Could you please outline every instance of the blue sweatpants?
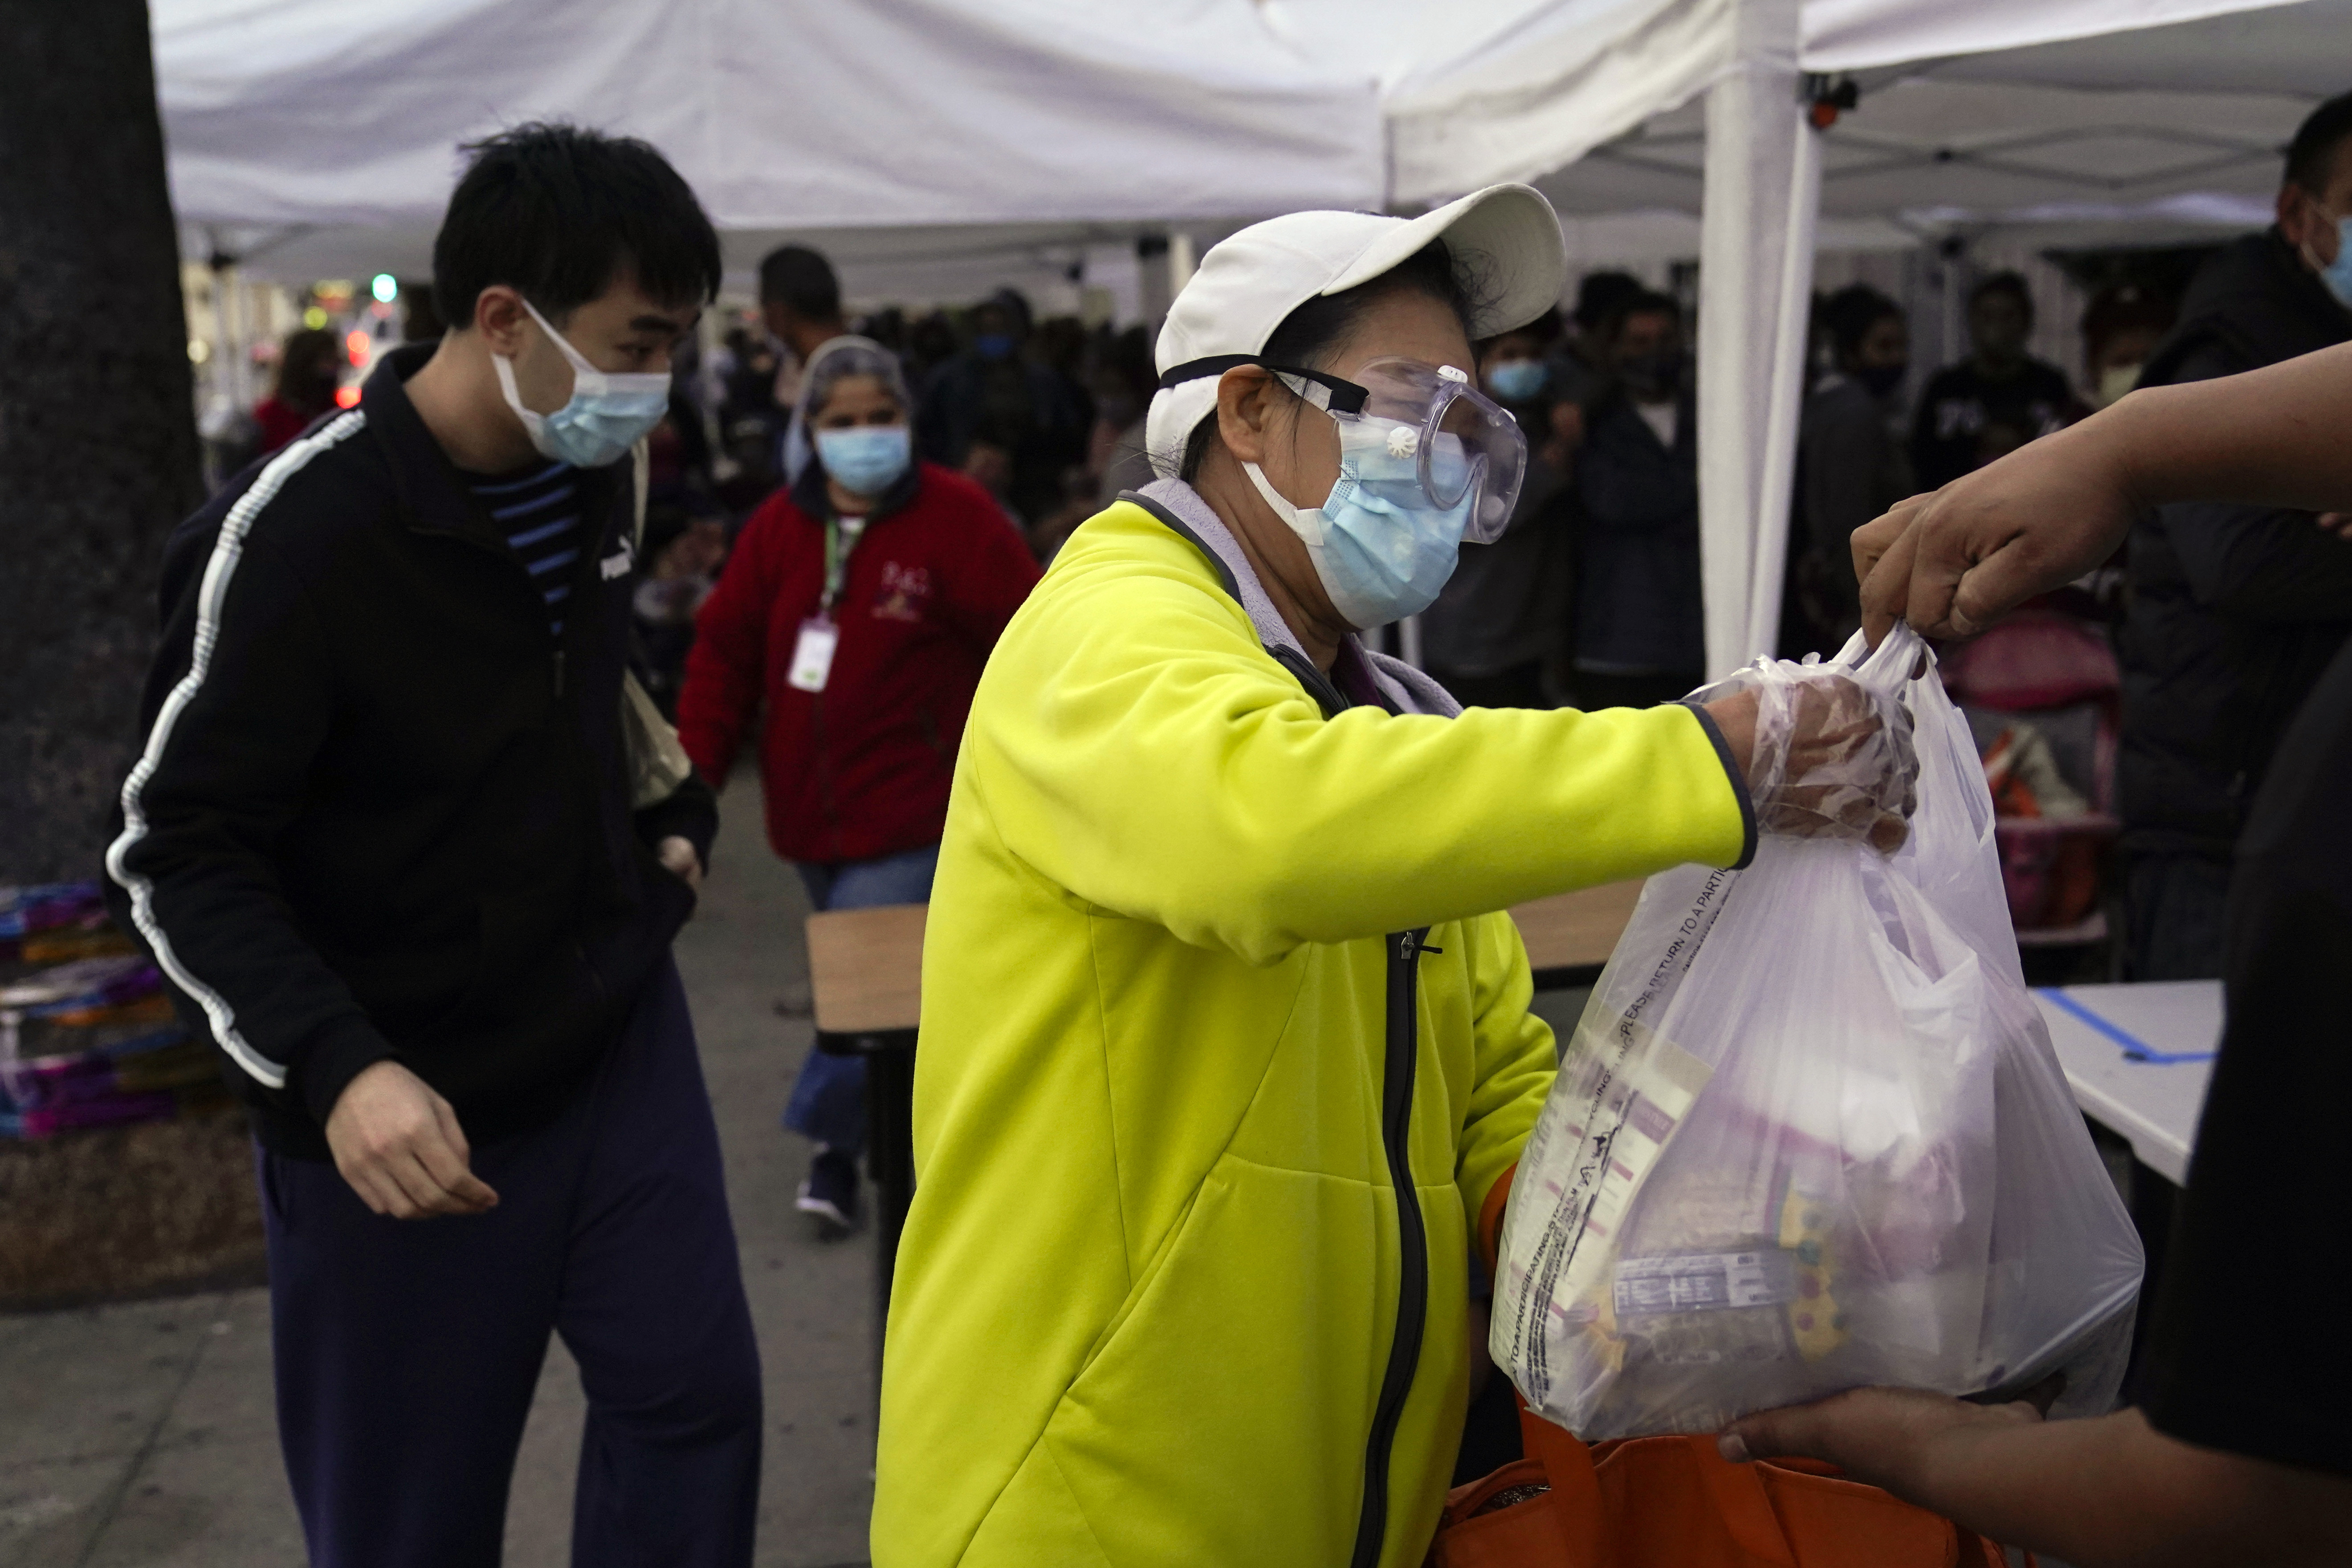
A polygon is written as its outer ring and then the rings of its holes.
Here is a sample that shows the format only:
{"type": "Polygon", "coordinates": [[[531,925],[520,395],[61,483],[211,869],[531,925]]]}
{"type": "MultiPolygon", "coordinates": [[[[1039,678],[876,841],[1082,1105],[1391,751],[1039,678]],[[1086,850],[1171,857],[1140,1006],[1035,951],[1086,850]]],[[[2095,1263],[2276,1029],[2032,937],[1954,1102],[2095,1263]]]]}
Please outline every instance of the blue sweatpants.
{"type": "Polygon", "coordinates": [[[622,1037],[585,1086],[551,1123],[472,1149],[472,1167],[501,1200],[484,1215],[401,1222],[371,1213],[331,1164],[259,1154],[269,1258],[276,1387],[281,1446],[314,1568],[496,1568],[515,1457],[552,1331],[562,1335],[579,1365],[588,1406],[576,1488],[572,1562],[579,1568],[738,1568],[751,1563],[760,1475],[762,1385],[725,1195],[718,1142],[681,984],[667,962],[640,996],[622,1037]]]}
{"type": "MultiPolygon", "coordinates": [[[[813,1049],[804,1059],[783,1114],[783,1126],[833,1150],[855,1157],[862,1152],[865,1136],[864,1094],[866,1065],[861,1057],[831,1055],[813,1049]]],[[[940,849],[937,844],[864,861],[835,864],[795,863],[814,906],[820,911],[929,902],[940,849]]]]}

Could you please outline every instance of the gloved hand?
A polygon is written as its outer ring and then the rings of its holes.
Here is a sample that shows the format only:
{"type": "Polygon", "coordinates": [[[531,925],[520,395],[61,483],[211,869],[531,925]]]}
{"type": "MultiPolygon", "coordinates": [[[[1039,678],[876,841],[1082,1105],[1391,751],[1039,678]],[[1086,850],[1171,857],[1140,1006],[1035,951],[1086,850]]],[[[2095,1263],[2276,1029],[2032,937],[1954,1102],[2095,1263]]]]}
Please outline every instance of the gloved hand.
{"type": "Polygon", "coordinates": [[[1740,765],[1761,831],[1795,837],[1863,839],[1883,853],[1893,853],[1907,837],[1907,817],[1915,808],[1917,765],[1909,713],[1895,697],[1825,665],[1760,661],[1695,693],[1688,700],[1706,707],[1740,765]]]}

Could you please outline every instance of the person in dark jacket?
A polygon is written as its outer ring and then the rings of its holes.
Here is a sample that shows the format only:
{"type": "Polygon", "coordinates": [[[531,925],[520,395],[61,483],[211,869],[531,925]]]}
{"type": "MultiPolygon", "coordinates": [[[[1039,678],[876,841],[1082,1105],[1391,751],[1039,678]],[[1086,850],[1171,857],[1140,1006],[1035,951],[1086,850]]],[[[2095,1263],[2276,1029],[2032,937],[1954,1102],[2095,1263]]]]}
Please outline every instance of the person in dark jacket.
{"type": "Polygon", "coordinates": [[[1932,490],[2024,443],[2058,429],[2082,410],[2063,371],[2027,353],[2027,342],[2034,323],[2034,305],[2025,279],[2014,271],[2000,271],[1981,280],[1969,291],[1968,317],[1971,355],[1937,373],[1922,391],[1911,439],[1911,464],[1919,488],[1932,490]]]}
{"type": "MultiPolygon", "coordinates": [[[[912,459],[907,393],[896,356],[862,336],[836,336],[807,365],[793,429],[813,459],[789,491],[780,491],[751,517],[698,621],[678,706],[681,738],[703,775],[722,782],[757,721],[770,842],[797,867],[819,910],[928,901],[962,728],[989,650],[1039,575],[1021,537],[984,489],[961,475],[912,459]]],[[[785,1111],[785,1124],[817,1145],[797,1202],[828,1237],[846,1235],[857,1213],[856,1163],[864,1131],[862,1059],[810,1051],[785,1111]]]]}
{"type": "Polygon", "coordinates": [[[1454,574],[1421,618],[1425,667],[1464,706],[1549,708],[1543,675],[1567,622],[1572,499],[1568,489],[1574,451],[1581,437],[1580,409],[1555,391],[1557,371],[1547,353],[1561,334],[1557,310],[1478,345],[1479,376],[1488,395],[1512,414],[1528,439],[1528,465],[1505,535],[1491,543],[1463,543],[1454,574]]]}
{"type": "MultiPolygon", "coordinates": [[[[2126,914],[2133,976],[2143,981],[2219,976],[2231,859],[2247,809],[2283,732],[2352,627],[2352,546],[2308,512],[2202,501],[2160,507],[2134,528],[2127,549],[2128,613],[2120,645],[2125,684],[2118,797],[2128,863],[2126,914]]],[[[2327,277],[2352,275],[2340,228],[2352,216],[2352,93],[2321,105],[2291,142],[2273,228],[2233,242],[2209,261],[2189,287],[2176,330],[2150,358],[2140,384],[2161,385],[2230,375],[2352,339],[2352,283],[2332,292],[2327,277]]]]}
{"type": "Polygon", "coordinates": [[[1031,331],[1031,310],[1020,292],[1003,288],[973,310],[975,332],[970,349],[939,366],[924,391],[915,425],[916,446],[923,458],[994,484],[1026,527],[1035,527],[1059,510],[1066,499],[1065,473],[1085,462],[1094,414],[1090,396],[1066,376],[1024,353],[1031,331]]]}
{"type": "Polygon", "coordinates": [[[566,126],[527,125],[475,146],[435,245],[435,285],[452,331],[387,356],[350,409],[243,474],[171,536],[162,573],[163,639],[147,688],[145,749],[124,785],[108,868],[120,916],[142,937],[253,1110],[269,1261],[278,1426],[311,1563],[426,1568],[498,1559],[512,1466],[552,1331],[563,1335],[588,1394],[572,1545],[577,1563],[748,1564],[759,1500],[761,1386],[711,1114],[671,947],[716,827],[715,798],[698,779],[637,799],[622,725],[635,510],[627,452],[667,407],[668,359],[721,280],[718,239],[691,191],[651,146],[566,126]]]}
{"type": "Polygon", "coordinates": [[[1797,507],[1792,531],[1792,589],[1802,625],[1790,630],[1805,646],[1782,650],[1797,658],[1811,650],[1833,655],[1860,626],[1858,586],[1853,575],[1850,542],[1853,531],[1876,518],[1916,489],[1892,418],[1908,367],[1908,332],[1903,310],[1894,300],[1866,284],[1854,283],[1829,297],[1819,314],[1832,347],[1834,368],[1814,388],[1803,406],[1801,423],[1797,507]]]}
{"type": "Polygon", "coordinates": [[[1680,307],[1667,296],[1645,292],[1622,302],[1602,333],[1605,360],[1618,389],[1591,416],[1589,434],[1577,458],[1575,489],[1584,518],[1577,569],[1573,680],[1580,707],[1649,706],[1679,699],[1704,679],[1704,624],[1701,599],[1695,405],[1687,389],[1680,307]]]}

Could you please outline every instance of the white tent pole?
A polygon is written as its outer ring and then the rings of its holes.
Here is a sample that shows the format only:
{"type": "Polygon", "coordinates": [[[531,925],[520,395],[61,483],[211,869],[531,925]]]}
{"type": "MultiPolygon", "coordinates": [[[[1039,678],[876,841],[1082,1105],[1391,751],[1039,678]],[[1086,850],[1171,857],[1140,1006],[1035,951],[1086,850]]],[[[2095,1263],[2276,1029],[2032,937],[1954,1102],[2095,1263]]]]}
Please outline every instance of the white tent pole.
{"type": "Polygon", "coordinates": [[[1702,574],[1707,673],[1717,678],[1747,661],[1758,642],[1751,618],[1776,363],[1801,114],[1797,88],[1798,0],[1738,0],[1732,59],[1707,96],[1702,216],[1697,401],[1702,574]]]}
{"type": "Polygon", "coordinates": [[[1801,106],[1791,126],[1790,180],[1779,278],[1780,295],[1773,350],[1765,369],[1768,378],[1761,485],[1758,500],[1746,659],[1775,653],[1785,578],[1801,406],[1807,388],[1811,293],[1822,156],[1820,133],[1811,127],[1801,106]]]}

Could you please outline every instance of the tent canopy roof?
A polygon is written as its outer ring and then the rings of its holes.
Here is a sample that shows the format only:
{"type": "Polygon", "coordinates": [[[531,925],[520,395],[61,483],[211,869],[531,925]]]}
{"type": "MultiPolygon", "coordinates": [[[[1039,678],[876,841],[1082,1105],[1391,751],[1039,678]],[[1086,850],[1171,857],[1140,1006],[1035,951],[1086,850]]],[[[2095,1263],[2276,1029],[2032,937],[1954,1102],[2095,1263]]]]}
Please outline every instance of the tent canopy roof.
{"type": "MultiPolygon", "coordinates": [[[[563,0],[153,0],[159,82],[182,220],[267,273],[288,278],[423,268],[461,142],[533,117],[567,117],[647,136],[677,162],[724,229],[738,269],[786,234],[813,237],[840,257],[854,292],[923,297],[970,268],[1038,272],[1174,224],[1207,239],[1265,212],[1433,201],[1500,179],[1532,177],[1601,254],[1695,254],[1703,144],[1699,95],[1731,58],[1738,0],[895,0],[887,5],[780,8],[753,0],[614,0],[584,28],[563,0]]],[[[2347,86],[2341,39],[2352,34],[2352,0],[1804,0],[1802,67],[1856,74],[1864,101],[1826,136],[1822,242],[1870,247],[1995,224],[2151,244],[2262,223],[2277,183],[2279,149],[2313,100],[2347,86]]]]}

